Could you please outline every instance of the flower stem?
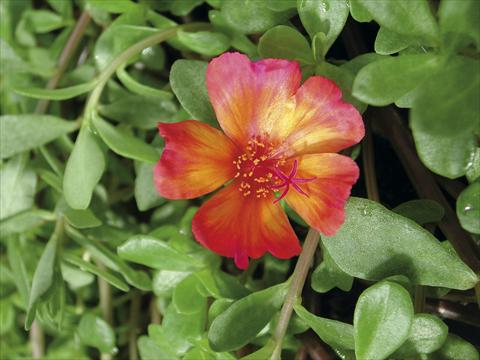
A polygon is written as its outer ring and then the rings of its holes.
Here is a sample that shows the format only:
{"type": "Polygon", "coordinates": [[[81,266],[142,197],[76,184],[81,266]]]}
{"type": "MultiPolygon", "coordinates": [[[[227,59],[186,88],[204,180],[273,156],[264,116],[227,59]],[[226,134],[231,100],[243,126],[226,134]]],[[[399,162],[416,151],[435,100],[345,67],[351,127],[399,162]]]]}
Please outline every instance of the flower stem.
{"type": "Polygon", "coordinates": [[[283,339],[286,333],[293,309],[293,307],[301,295],[308,271],[310,267],[316,250],[318,246],[319,238],[320,237],[318,232],[311,227],[304,242],[303,248],[293,273],[289,289],[285,299],[273,337],[275,342],[275,346],[270,360],[279,360],[281,357],[283,339]]]}

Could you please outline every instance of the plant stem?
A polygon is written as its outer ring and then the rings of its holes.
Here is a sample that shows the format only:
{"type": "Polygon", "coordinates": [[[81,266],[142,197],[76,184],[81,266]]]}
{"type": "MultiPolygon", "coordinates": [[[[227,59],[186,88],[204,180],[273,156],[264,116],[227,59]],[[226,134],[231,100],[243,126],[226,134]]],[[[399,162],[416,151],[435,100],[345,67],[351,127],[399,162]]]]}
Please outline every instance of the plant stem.
{"type": "MultiPolygon", "coordinates": [[[[48,81],[46,88],[48,89],[52,89],[56,88],[72,57],[75,52],[82,37],[91,19],[89,14],[87,11],[83,11],[72,32],[59,58],[55,75],[48,81]]],[[[37,103],[35,111],[37,113],[43,113],[48,109],[49,100],[42,100],[37,103]]]]}
{"type": "Polygon", "coordinates": [[[129,352],[129,360],[138,360],[137,344],[138,326],[142,298],[140,293],[137,290],[133,295],[130,306],[129,333],[129,346],[128,344],[129,352]]]}
{"type": "MultiPolygon", "coordinates": [[[[99,303],[103,318],[107,323],[113,327],[113,317],[112,294],[112,289],[110,285],[102,278],[98,276],[99,296],[99,303]]],[[[101,360],[110,360],[114,357],[109,353],[101,353],[101,360]]],[[[101,261],[96,261],[97,266],[102,270],[107,271],[105,266],[101,261]]]]}
{"type": "Polygon", "coordinates": [[[199,30],[208,29],[212,26],[207,23],[192,23],[190,24],[182,25],[163,30],[144,39],[136,43],[127,49],[114,59],[102,72],[99,76],[97,85],[96,86],[91,93],[87,101],[84,115],[85,119],[84,124],[88,124],[99,100],[104,87],[112,75],[125,63],[132,57],[147,48],[162,42],[176,35],[179,30],[199,30]]]}
{"type": "Polygon", "coordinates": [[[367,192],[368,198],[373,201],[380,202],[380,198],[376,176],[375,165],[374,150],[370,119],[366,117],[365,122],[365,136],[362,143],[363,145],[362,154],[364,173],[367,192]]]}
{"type": "Polygon", "coordinates": [[[273,337],[275,342],[275,346],[270,360],[277,360],[281,359],[281,355],[283,339],[286,333],[293,309],[293,307],[301,295],[308,271],[311,265],[316,250],[318,246],[319,238],[320,237],[318,232],[312,228],[310,228],[305,240],[302,251],[295,267],[289,289],[285,299],[273,337]]]}
{"type": "Polygon", "coordinates": [[[45,339],[43,330],[39,325],[37,320],[34,320],[31,326],[29,335],[30,341],[32,348],[32,359],[40,359],[44,357],[45,339]]]}

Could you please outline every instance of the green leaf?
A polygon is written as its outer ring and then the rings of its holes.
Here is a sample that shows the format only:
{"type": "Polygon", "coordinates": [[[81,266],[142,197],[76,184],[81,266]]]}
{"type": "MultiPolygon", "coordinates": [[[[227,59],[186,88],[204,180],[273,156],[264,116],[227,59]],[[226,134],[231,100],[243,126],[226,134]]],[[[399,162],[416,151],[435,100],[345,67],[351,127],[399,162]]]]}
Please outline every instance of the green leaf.
{"type": "Polygon", "coordinates": [[[309,43],[302,34],[295,29],[289,26],[279,25],[267,31],[260,39],[258,46],[258,51],[263,58],[279,58],[293,60],[300,62],[302,64],[314,64],[315,62],[309,43]]]}
{"type": "Polygon", "coordinates": [[[354,314],[354,324],[355,352],[358,359],[385,359],[397,349],[408,337],[414,314],[413,305],[409,293],[401,286],[395,283],[383,281],[366,289],[360,296],[357,302],[354,314]]]}
{"type": "Polygon", "coordinates": [[[89,206],[94,189],[103,174],[105,167],[105,157],[99,145],[95,136],[88,127],[83,127],[80,131],[73,150],[67,162],[63,182],[63,190],[66,202],[72,209],[85,209],[89,206]]]}
{"type": "Polygon", "coordinates": [[[137,95],[127,95],[119,98],[112,103],[107,105],[101,105],[98,110],[102,116],[143,129],[150,129],[155,128],[158,122],[171,122],[175,120],[175,114],[177,111],[177,107],[172,101],[162,100],[156,98],[137,95]]]}
{"type": "Polygon", "coordinates": [[[90,209],[81,210],[68,208],[63,211],[63,215],[64,215],[67,222],[76,228],[80,229],[96,227],[101,225],[103,223],[95,215],[90,209]]]}
{"type": "Polygon", "coordinates": [[[46,10],[28,10],[24,15],[28,23],[29,27],[33,32],[38,33],[47,33],[54,30],[64,27],[65,23],[61,16],[50,11],[46,10]]]}
{"type": "Polygon", "coordinates": [[[84,271],[87,271],[102,278],[107,282],[119,289],[125,292],[129,291],[128,285],[120,278],[115,275],[104,270],[72,254],[67,253],[63,253],[61,258],[65,261],[78,267],[84,271]]]}
{"type": "Polygon", "coordinates": [[[67,19],[71,19],[73,16],[73,11],[72,7],[73,7],[72,1],[68,0],[47,0],[48,4],[58,13],[62,15],[63,17],[67,19]]]}
{"type": "Polygon", "coordinates": [[[370,63],[361,69],[355,79],[353,86],[353,96],[366,103],[378,106],[387,105],[394,102],[416,87],[423,81],[434,74],[439,69],[440,59],[434,55],[423,54],[421,55],[404,55],[396,57],[391,57],[370,63]]]}
{"type": "Polygon", "coordinates": [[[263,347],[256,351],[248,355],[241,358],[239,359],[242,360],[261,360],[270,359],[275,347],[275,344],[273,340],[269,340],[266,345],[263,346],[263,347]]]}
{"type": "Polygon", "coordinates": [[[0,165],[0,220],[5,219],[15,214],[32,207],[37,182],[35,174],[27,165],[27,154],[19,154],[12,158],[7,162],[0,165]]]}
{"type": "Polygon", "coordinates": [[[185,271],[194,270],[203,267],[204,265],[201,261],[186,254],[180,252],[173,248],[168,244],[155,238],[145,235],[138,235],[131,238],[119,247],[118,248],[118,253],[121,258],[147,266],[156,269],[160,269],[178,271],[185,271]]]}
{"type": "Polygon", "coordinates": [[[366,0],[356,0],[373,18],[377,23],[386,28],[399,34],[420,37],[426,40],[428,44],[434,43],[438,41],[438,28],[435,19],[430,10],[429,4],[426,0],[406,1],[388,1],[366,0]]]}
{"type": "Polygon", "coordinates": [[[449,334],[444,344],[441,349],[433,354],[432,358],[440,360],[479,360],[480,356],[478,350],[471,344],[460,337],[453,334],[449,334]]]}
{"type": "Polygon", "coordinates": [[[205,332],[206,314],[206,308],[202,305],[195,313],[189,314],[182,314],[176,311],[174,304],[170,303],[165,312],[161,327],[157,325],[150,325],[148,329],[150,337],[160,346],[166,354],[168,350],[169,355],[163,357],[170,360],[176,356],[183,355],[192,345],[205,332]]]}
{"type": "Polygon", "coordinates": [[[115,349],[115,335],[114,331],[106,321],[99,317],[91,313],[86,313],[81,319],[77,329],[77,333],[82,344],[93,347],[104,353],[112,353],[115,349]]]}
{"type": "Polygon", "coordinates": [[[355,350],[354,333],[354,329],[352,325],[338,321],[324,318],[316,316],[307,311],[302,305],[295,305],[294,308],[296,314],[304,321],[308,324],[308,325],[324,342],[333,347],[338,347],[344,349],[355,350]]]}
{"type": "Polygon", "coordinates": [[[182,1],[175,1],[171,4],[170,9],[170,10],[174,15],[179,16],[185,16],[189,14],[193,9],[200,5],[205,1],[201,0],[184,0],[182,1]]]}
{"type": "Polygon", "coordinates": [[[442,247],[440,242],[429,232],[418,225],[413,221],[388,210],[378,203],[369,200],[351,197],[346,206],[346,220],[335,236],[322,238],[325,246],[335,262],[343,271],[355,277],[370,280],[379,280],[392,275],[406,275],[414,284],[445,287],[462,290],[472,288],[478,280],[477,276],[459,258],[442,247]]]}
{"type": "Polygon", "coordinates": [[[172,302],[176,308],[179,313],[185,314],[189,314],[197,312],[199,308],[205,308],[207,303],[205,296],[204,298],[198,290],[200,283],[197,277],[192,274],[184,279],[175,287],[173,291],[172,302]]]}
{"type": "Polygon", "coordinates": [[[162,353],[162,349],[156,344],[157,343],[147,336],[140,336],[137,341],[137,345],[139,350],[141,360],[157,360],[160,353],[161,355],[162,353]]]}
{"type": "Polygon", "coordinates": [[[344,0],[297,0],[297,6],[298,12],[303,25],[313,40],[314,35],[320,32],[325,33],[324,48],[323,54],[326,54],[328,50],[340,34],[345,24],[349,14],[349,8],[347,2],[344,0]]]}
{"type": "MultiPolygon", "coordinates": [[[[68,226],[66,229],[69,236],[79,244],[89,250],[92,254],[103,262],[109,267],[116,271],[120,272],[126,281],[131,285],[145,291],[151,290],[151,280],[145,272],[134,270],[117,255],[110,250],[96,239],[95,241],[84,235],[72,227],[68,226]]],[[[98,229],[104,228],[102,227],[98,229]]]]}
{"type": "Polygon", "coordinates": [[[282,304],[287,291],[287,284],[280,284],[251,294],[235,302],[225,311],[214,320],[208,332],[208,336],[211,347],[214,351],[229,351],[237,349],[245,345],[255,338],[257,335],[267,324],[271,320],[282,304]]]}
{"type": "Polygon", "coordinates": [[[134,194],[137,206],[140,211],[145,211],[157,206],[165,202],[164,198],[160,197],[155,187],[154,180],[154,165],[146,163],[138,163],[136,167],[136,171],[137,175],[135,181],[134,194]]]}
{"type": "Polygon", "coordinates": [[[172,89],[180,103],[193,118],[199,120],[212,123],[215,119],[215,115],[208,96],[207,89],[205,84],[206,80],[206,73],[207,63],[199,61],[181,59],[176,61],[171,67],[170,76],[170,82],[172,89]]]}
{"type": "Polygon", "coordinates": [[[144,85],[140,83],[130,76],[125,69],[125,67],[120,67],[116,73],[118,77],[124,86],[131,91],[139,95],[145,96],[149,96],[154,98],[163,99],[170,99],[174,96],[170,92],[163,90],[156,89],[152,87],[144,85]]]}
{"type": "Polygon", "coordinates": [[[410,37],[403,35],[398,34],[384,27],[380,27],[376,37],[374,47],[376,53],[384,55],[388,55],[396,53],[406,48],[416,41],[410,37]]]}
{"type": "Polygon", "coordinates": [[[59,89],[34,88],[30,87],[26,88],[15,88],[14,91],[19,94],[25,96],[37,99],[60,100],[65,100],[73,98],[93,90],[97,84],[96,80],[90,82],[59,89]]]}
{"type": "Polygon", "coordinates": [[[361,5],[360,0],[349,0],[350,6],[350,12],[353,18],[354,19],[358,22],[369,22],[373,20],[372,15],[361,5]]]}
{"type": "Polygon", "coordinates": [[[311,285],[314,290],[320,293],[325,293],[336,287],[344,291],[350,291],[353,284],[353,277],[342,271],[330,256],[327,249],[323,246],[322,250],[323,254],[323,262],[313,271],[311,279],[311,285]]]}
{"type": "Polygon", "coordinates": [[[225,35],[219,32],[206,31],[190,32],[186,32],[181,30],[177,32],[177,37],[181,44],[182,44],[191,50],[200,54],[208,56],[215,56],[220,54],[224,52],[229,49],[230,45],[230,39],[225,35]]]}
{"type": "Polygon", "coordinates": [[[250,294],[250,291],[243,286],[235,277],[219,270],[212,270],[211,267],[197,272],[193,274],[198,278],[208,294],[217,299],[221,298],[225,299],[237,299],[242,298],[250,294]]]}
{"type": "Polygon", "coordinates": [[[221,10],[222,14],[231,27],[245,34],[260,33],[265,31],[274,26],[285,22],[294,12],[290,10],[280,12],[271,10],[266,2],[262,1],[238,0],[234,1],[224,1],[221,10]]]}
{"type": "Polygon", "coordinates": [[[21,115],[6,115],[0,116],[0,157],[3,159],[18,153],[38,147],[74,130],[77,126],[76,122],[66,121],[60,118],[48,115],[23,114],[21,115]]]}
{"type": "Polygon", "coordinates": [[[220,11],[216,10],[210,10],[208,13],[208,17],[214,28],[220,31],[230,37],[232,47],[249,56],[254,58],[258,57],[257,46],[245,35],[241,32],[232,28],[225,19],[223,15],[220,11]]]}
{"type": "Polygon", "coordinates": [[[103,141],[108,145],[111,150],[120,155],[132,159],[152,163],[156,163],[160,157],[158,152],[154,147],[139,139],[125,132],[124,132],[113,126],[98,116],[94,116],[93,121],[94,125],[103,141]]]}
{"type": "Polygon", "coordinates": [[[476,149],[475,133],[480,133],[478,118],[480,107],[478,100],[480,96],[480,75],[478,71],[479,61],[462,57],[456,57],[441,71],[424,83],[414,101],[410,116],[410,124],[418,153],[421,160],[429,169],[438,174],[450,178],[455,178],[465,175],[466,169],[470,166],[472,155],[476,149]]]}
{"type": "Polygon", "coordinates": [[[94,57],[96,65],[99,70],[103,70],[117,57],[125,50],[134,44],[159,31],[154,28],[144,26],[146,18],[146,12],[140,6],[136,9],[125,13],[118,17],[100,36],[95,44],[94,53],[94,57]]]}
{"type": "Polygon", "coordinates": [[[475,181],[480,179],[480,147],[477,147],[475,151],[472,155],[472,158],[466,170],[466,176],[467,180],[471,183],[475,181]]]}
{"type": "Polygon", "coordinates": [[[42,225],[49,221],[55,220],[55,215],[52,213],[44,210],[38,209],[28,209],[5,219],[0,220],[0,238],[5,238],[10,235],[17,233],[26,233],[32,229],[42,225]]]}
{"type": "Polygon", "coordinates": [[[40,299],[51,287],[53,283],[55,274],[54,275],[58,240],[58,233],[55,231],[46,245],[35,270],[32,282],[32,285],[29,297],[27,313],[25,321],[25,329],[28,330],[35,318],[37,304],[40,299]]]}
{"type": "Polygon", "coordinates": [[[447,339],[448,331],[448,326],[436,316],[428,314],[415,314],[408,338],[402,346],[393,354],[393,358],[407,358],[416,357],[420,354],[428,354],[440,349],[447,339]]]}
{"type": "Polygon", "coordinates": [[[8,241],[8,248],[7,250],[8,262],[12,271],[13,278],[19,294],[25,308],[29,305],[28,304],[30,293],[30,283],[28,275],[27,270],[23,257],[18,239],[10,238],[8,241]]]}
{"type": "Polygon", "coordinates": [[[0,299],[0,335],[5,336],[9,331],[13,330],[15,323],[15,310],[13,305],[8,299],[6,300],[0,299]]]}
{"type": "Polygon", "coordinates": [[[408,201],[396,207],[391,211],[393,211],[403,216],[413,220],[420,225],[431,223],[436,223],[440,221],[443,217],[445,212],[442,206],[435,201],[427,199],[421,199],[417,200],[408,201]]]}
{"type": "Polygon", "coordinates": [[[445,34],[466,35],[475,42],[477,49],[480,49],[480,30],[478,27],[478,15],[480,12],[480,3],[475,0],[465,0],[461,1],[453,0],[442,0],[439,7],[438,13],[441,31],[445,34]]]}
{"type": "Polygon", "coordinates": [[[463,228],[471,233],[480,234],[480,182],[478,181],[471,184],[464,190],[462,192],[457,199],[456,208],[457,215],[463,228]]]}
{"type": "Polygon", "coordinates": [[[135,3],[130,0],[117,0],[113,1],[97,0],[87,0],[86,2],[87,8],[94,8],[112,13],[122,13],[131,11],[136,9],[139,5],[135,3]]]}
{"type": "Polygon", "coordinates": [[[182,271],[159,270],[155,272],[152,283],[153,291],[156,295],[160,297],[169,296],[172,294],[172,290],[184,279],[190,275],[190,272],[182,271]]]}

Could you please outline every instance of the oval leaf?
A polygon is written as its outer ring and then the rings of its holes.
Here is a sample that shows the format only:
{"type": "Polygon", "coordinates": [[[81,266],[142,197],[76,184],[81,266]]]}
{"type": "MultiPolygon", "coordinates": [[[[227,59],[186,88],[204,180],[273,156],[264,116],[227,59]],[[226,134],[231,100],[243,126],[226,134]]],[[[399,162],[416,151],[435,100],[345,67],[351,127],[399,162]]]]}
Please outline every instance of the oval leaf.
{"type": "Polygon", "coordinates": [[[118,129],[98,116],[94,116],[93,120],[95,127],[98,131],[101,138],[107,144],[111,150],[120,155],[132,159],[152,163],[156,163],[159,159],[159,155],[155,148],[141,140],[133,136],[118,129]]]}
{"type": "Polygon", "coordinates": [[[24,114],[22,115],[6,115],[0,116],[0,158],[3,159],[24,151],[32,149],[45,144],[57,138],[74,130],[77,126],[76,122],[66,121],[58,117],[47,115],[24,114]]]}
{"type": "Polygon", "coordinates": [[[354,314],[354,324],[355,352],[358,359],[385,359],[397,349],[408,337],[414,314],[413,305],[409,293],[401,285],[387,281],[383,281],[368,288],[361,294],[357,302],[354,314]]]}
{"type": "Polygon", "coordinates": [[[393,356],[395,358],[414,358],[421,354],[429,354],[441,348],[447,338],[448,332],[448,327],[438,317],[428,314],[415,314],[409,336],[405,343],[397,350],[393,356]]]}
{"type": "Polygon", "coordinates": [[[302,34],[295,29],[284,25],[279,25],[267,31],[260,39],[258,47],[258,50],[261,56],[265,58],[280,58],[292,60],[300,62],[302,64],[314,64],[313,54],[311,49],[309,43],[302,34]]]}
{"type": "Polygon", "coordinates": [[[468,231],[475,234],[480,234],[480,182],[476,182],[471,184],[464,190],[462,192],[457,199],[456,208],[457,215],[463,228],[468,231]]]}
{"type": "Polygon", "coordinates": [[[170,73],[170,83],[173,91],[177,97],[180,103],[191,116],[195,119],[212,123],[215,119],[215,115],[208,96],[206,85],[206,73],[207,63],[199,61],[189,60],[177,60],[172,66],[170,73]]]}
{"type": "Polygon", "coordinates": [[[138,235],[131,238],[119,247],[118,248],[118,253],[121,258],[148,266],[155,269],[159,269],[177,271],[184,271],[197,269],[203,266],[203,263],[198,260],[186,254],[184,254],[171,247],[166,243],[155,238],[145,235],[138,235]]]}
{"type": "Polygon", "coordinates": [[[260,331],[265,327],[279,309],[282,304],[287,291],[287,284],[280,284],[261,291],[256,292],[241,299],[235,302],[225,311],[214,320],[209,330],[208,337],[211,346],[214,351],[230,351],[241,347],[245,345],[255,338],[260,331]]]}
{"type": "Polygon", "coordinates": [[[313,39],[314,35],[320,32],[325,33],[323,52],[324,56],[341,32],[345,24],[349,14],[349,8],[347,2],[344,0],[297,0],[297,6],[298,12],[302,23],[312,39],[313,39]]]}
{"type": "Polygon", "coordinates": [[[353,276],[370,280],[379,280],[392,275],[406,275],[415,284],[446,287],[454,289],[468,289],[474,286],[478,279],[471,269],[453,254],[447,251],[433,235],[412,221],[388,210],[378,203],[369,200],[352,197],[346,205],[346,221],[335,235],[331,237],[324,237],[323,242],[336,264],[344,271],[353,276]]]}
{"type": "Polygon", "coordinates": [[[306,310],[303,306],[295,305],[294,309],[296,313],[302,320],[306,322],[311,329],[326,343],[335,348],[338,347],[344,349],[353,350],[355,349],[354,330],[353,326],[349,324],[334,320],[319,317],[312,314],[306,310]]]}
{"type": "Polygon", "coordinates": [[[112,353],[115,349],[115,334],[112,328],[105,320],[90,313],[86,313],[81,319],[77,329],[77,333],[79,336],[81,342],[85,345],[96,348],[103,353],[112,353]]]}
{"type": "Polygon", "coordinates": [[[63,183],[63,190],[66,201],[71,208],[76,209],[85,209],[89,206],[94,189],[103,174],[105,167],[105,157],[93,134],[88,127],[83,127],[78,136],[73,150],[67,162],[63,183]]]}
{"type": "Polygon", "coordinates": [[[367,65],[360,70],[354,81],[352,93],[358,99],[366,103],[378,106],[386,105],[394,102],[410,91],[417,87],[419,83],[435,73],[439,67],[440,63],[438,57],[433,55],[424,54],[420,55],[403,55],[396,57],[390,57],[376,61],[367,65]]]}
{"type": "Polygon", "coordinates": [[[420,225],[439,222],[443,217],[445,212],[442,206],[436,202],[432,200],[426,199],[420,199],[418,200],[414,200],[403,203],[392,210],[401,215],[413,220],[420,225]]]}

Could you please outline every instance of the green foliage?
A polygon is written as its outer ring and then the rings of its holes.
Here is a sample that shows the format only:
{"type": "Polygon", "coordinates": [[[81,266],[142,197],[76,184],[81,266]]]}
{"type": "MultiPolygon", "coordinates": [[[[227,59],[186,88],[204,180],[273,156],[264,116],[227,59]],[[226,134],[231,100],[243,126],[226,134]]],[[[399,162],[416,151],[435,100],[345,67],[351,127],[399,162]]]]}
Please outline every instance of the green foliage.
{"type": "Polygon", "coordinates": [[[286,284],[282,284],[251,294],[235,302],[217,317],[212,323],[208,334],[210,343],[213,349],[217,351],[227,351],[239,348],[253,340],[257,335],[268,323],[279,309],[286,294],[287,289],[286,284]]]}
{"type": "Polygon", "coordinates": [[[52,116],[44,115],[32,115],[5,115],[0,117],[0,158],[8,158],[18,153],[38,147],[74,130],[77,124],[52,116]]]}
{"type": "Polygon", "coordinates": [[[429,233],[411,220],[392,212],[375,202],[352,197],[346,205],[346,221],[339,231],[333,236],[324,238],[324,244],[335,263],[344,271],[353,276],[371,280],[379,280],[389,276],[401,274],[405,275],[415,284],[464,289],[472,288],[478,281],[477,276],[454,254],[450,253],[442,247],[440,242],[429,233]],[[432,263],[437,264],[433,269],[432,263]]]}
{"type": "MultiPolygon", "coordinates": [[[[480,270],[474,259],[480,231],[480,120],[480,27],[480,2],[475,0],[127,0],[21,0],[1,0],[0,13],[0,358],[27,359],[40,350],[42,359],[158,359],[271,360],[300,358],[317,337],[341,359],[479,359],[477,340],[464,316],[442,322],[449,305],[462,314],[478,285],[480,270]],[[169,200],[159,196],[152,177],[165,144],[156,131],[158,122],[177,122],[193,118],[219,128],[205,83],[208,61],[227,51],[240,51],[254,61],[269,57],[299,62],[303,81],[313,75],[333,80],[341,88],[343,100],[354,105],[363,115],[374,149],[366,141],[342,152],[358,162],[361,177],[351,193],[362,197],[375,179],[380,191],[380,202],[352,197],[346,205],[346,221],[332,237],[322,236],[300,298],[286,295],[291,284],[298,284],[296,261],[266,256],[251,260],[249,269],[243,273],[234,267],[233,260],[217,255],[194,240],[191,221],[205,199],[169,200]],[[279,314],[284,303],[294,312],[279,346],[277,328],[286,319],[279,314]],[[413,141],[396,131],[392,112],[409,126],[413,141]],[[444,196],[423,166],[433,172],[448,195],[444,196]],[[447,307],[444,313],[426,314],[437,302],[447,307]],[[369,155],[374,155],[376,171],[368,166],[369,155]],[[403,183],[406,172],[413,186],[403,183]]],[[[300,240],[307,231],[307,224],[282,200],[282,205],[300,240]]]]}
{"type": "Polygon", "coordinates": [[[350,350],[354,350],[355,348],[354,329],[352,325],[316,316],[310,313],[302,306],[295,306],[295,311],[300,318],[307,323],[324,342],[335,348],[340,348],[350,350]]]}
{"type": "Polygon", "coordinates": [[[105,167],[105,156],[94,133],[87,127],[82,127],[75,143],[75,146],[66,165],[63,183],[63,188],[65,199],[70,207],[74,209],[85,209],[89,206],[94,189],[103,174],[105,167]]]}
{"type": "Polygon", "coordinates": [[[447,339],[448,332],[448,328],[438,317],[428,314],[415,314],[408,338],[402,346],[395,352],[394,356],[402,358],[405,358],[417,356],[421,354],[428,354],[440,349],[447,339]]]}
{"type": "Polygon", "coordinates": [[[408,292],[401,286],[395,283],[387,281],[382,281],[366,290],[360,295],[355,309],[354,320],[354,327],[355,349],[356,356],[361,359],[383,359],[388,357],[392,353],[408,338],[413,319],[413,305],[408,292]]]}
{"type": "Polygon", "coordinates": [[[206,70],[207,64],[199,61],[183,60],[177,60],[172,66],[170,74],[170,78],[172,89],[180,103],[191,116],[196,119],[212,123],[215,118],[214,112],[209,99],[205,83],[206,75],[206,70]]]}
{"type": "Polygon", "coordinates": [[[308,42],[300,32],[290,27],[282,25],[279,25],[267,31],[262,37],[259,42],[259,52],[262,57],[267,58],[282,58],[297,61],[301,64],[314,64],[313,54],[308,42]]]}

